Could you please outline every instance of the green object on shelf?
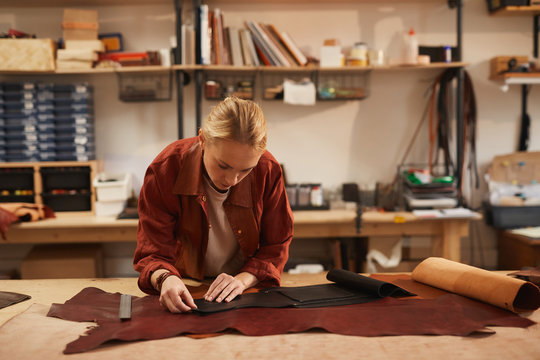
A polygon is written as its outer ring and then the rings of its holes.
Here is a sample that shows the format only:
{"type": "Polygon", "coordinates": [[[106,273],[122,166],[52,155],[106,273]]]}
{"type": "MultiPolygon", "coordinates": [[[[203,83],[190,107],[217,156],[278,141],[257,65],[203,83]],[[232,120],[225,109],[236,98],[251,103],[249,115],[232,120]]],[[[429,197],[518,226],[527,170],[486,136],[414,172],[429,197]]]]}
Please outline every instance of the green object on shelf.
{"type": "Polygon", "coordinates": [[[443,177],[439,177],[433,178],[431,182],[434,183],[441,183],[452,184],[454,181],[454,177],[452,176],[441,176],[443,177]]]}
{"type": "Polygon", "coordinates": [[[406,174],[407,179],[413,184],[417,185],[421,185],[423,184],[421,180],[414,174],[416,173],[410,173],[406,171],[403,173],[406,174]]]}

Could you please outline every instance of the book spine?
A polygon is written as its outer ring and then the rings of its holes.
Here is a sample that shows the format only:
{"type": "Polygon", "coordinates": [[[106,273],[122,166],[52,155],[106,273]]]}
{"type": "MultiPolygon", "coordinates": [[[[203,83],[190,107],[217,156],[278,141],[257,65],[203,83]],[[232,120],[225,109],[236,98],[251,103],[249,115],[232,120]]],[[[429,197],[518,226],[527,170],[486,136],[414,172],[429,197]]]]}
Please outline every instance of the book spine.
{"type": "Polygon", "coordinates": [[[253,60],[252,60],[250,51],[249,46],[247,42],[246,35],[250,36],[246,29],[240,29],[239,32],[240,43],[243,60],[243,63],[248,66],[253,66],[253,60]]]}
{"type": "MultiPolygon", "coordinates": [[[[268,48],[267,48],[265,43],[258,31],[253,22],[249,21],[246,24],[252,35],[253,40],[255,45],[259,48],[259,54],[263,53],[270,66],[279,66],[281,65],[268,48]]],[[[263,62],[265,62],[263,58],[263,62]]]]}
{"type": "Polygon", "coordinates": [[[284,57],[274,45],[268,36],[259,23],[253,22],[253,24],[256,30],[259,34],[266,47],[267,47],[270,54],[273,58],[276,65],[281,66],[287,66],[288,62],[287,61],[284,57]]]}
{"type": "Polygon", "coordinates": [[[295,58],[302,66],[307,64],[307,59],[303,53],[302,53],[288,33],[284,32],[280,33],[282,39],[284,43],[295,58]]]}
{"type": "Polygon", "coordinates": [[[286,66],[292,67],[297,65],[296,61],[289,53],[286,49],[281,43],[278,37],[274,33],[270,25],[261,23],[260,26],[266,33],[268,37],[273,44],[273,45],[281,55],[283,60],[281,60],[286,62],[286,66]]]}
{"type": "Polygon", "coordinates": [[[260,60],[255,47],[252,36],[249,30],[245,29],[244,31],[245,35],[245,39],[249,49],[252,61],[254,66],[260,66],[261,64],[260,60]]]}
{"type": "Polygon", "coordinates": [[[201,64],[206,65],[210,65],[211,63],[210,59],[211,49],[210,41],[211,37],[211,28],[209,22],[209,14],[208,5],[200,5],[200,18],[201,30],[199,35],[200,37],[200,45],[201,43],[200,55],[201,59],[200,60],[201,64]]]}
{"type": "Polygon", "coordinates": [[[231,64],[235,66],[243,66],[244,63],[240,41],[239,33],[238,29],[234,28],[228,27],[227,32],[229,39],[231,60],[231,64]]]}

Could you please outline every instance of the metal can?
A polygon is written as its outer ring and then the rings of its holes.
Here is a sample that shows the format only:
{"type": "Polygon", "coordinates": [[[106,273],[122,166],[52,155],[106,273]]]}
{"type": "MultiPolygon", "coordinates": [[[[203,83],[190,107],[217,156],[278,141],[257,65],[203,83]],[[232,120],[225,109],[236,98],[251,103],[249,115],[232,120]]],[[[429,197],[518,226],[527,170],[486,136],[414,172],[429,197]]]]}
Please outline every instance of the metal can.
{"type": "Polygon", "coordinates": [[[448,63],[452,62],[452,50],[450,46],[445,46],[444,49],[444,54],[445,62],[448,63]]]}

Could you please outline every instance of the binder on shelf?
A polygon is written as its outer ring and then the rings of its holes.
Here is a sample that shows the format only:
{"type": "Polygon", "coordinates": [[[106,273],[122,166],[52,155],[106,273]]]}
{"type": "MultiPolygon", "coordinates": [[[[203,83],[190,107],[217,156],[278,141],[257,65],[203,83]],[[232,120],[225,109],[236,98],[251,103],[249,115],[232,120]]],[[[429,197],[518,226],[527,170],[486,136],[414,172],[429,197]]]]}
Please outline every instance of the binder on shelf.
{"type": "Polygon", "coordinates": [[[299,64],[303,66],[307,64],[308,61],[306,57],[301,51],[291,37],[287,32],[281,32],[280,34],[280,39],[281,38],[283,42],[291,53],[299,64]]]}
{"type": "Polygon", "coordinates": [[[274,46],[277,50],[283,57],[286,61],[286,66],[290,67],[298,65],[295,59],[293,58],[282,44],[278,36],[274,32],[271,25],[261,23],[260,25],[263,30],[267,33],[268,37],[274,46]]]}
{"type": "Polygon", "coordinates": [[[200,21],[201,27],[199,35],[200,45],[200,63],[204,65],[211,65],[211,29],[209,26],[209,12],[208,5],[202,4],[199,9],[200,21]]]}
{"type": "Polygon", "coordinates": [[[242,50],[240,40],[239,29],[231,27],[226,27],[230,45],[231,65],[238,66],[242,66],[245,64],[243,58],[242,50]]]}
{"type": "Polygon", "coordinates": [[[261,57],[263,61],[266,65],[273,66],[280,66],[281,64],[272,52],[263,38],[259,32],[254,22],[250,21],[246,21],[246,25],[252,34],[252,38],[255,44],[258,49],[258,53],[261,57]]]}
{"type": "Polygon", "coordinates": [[[245,29],[240,30],[241,41],[244,51],[244,61],[247,65],[260,66],[261,64],[251,36],[249,30],[245,29]],[[250,63],[247,62],[248,57],[250,59],[250,63]],[[245,53],[247,50],[247,56],[245,53]]]}

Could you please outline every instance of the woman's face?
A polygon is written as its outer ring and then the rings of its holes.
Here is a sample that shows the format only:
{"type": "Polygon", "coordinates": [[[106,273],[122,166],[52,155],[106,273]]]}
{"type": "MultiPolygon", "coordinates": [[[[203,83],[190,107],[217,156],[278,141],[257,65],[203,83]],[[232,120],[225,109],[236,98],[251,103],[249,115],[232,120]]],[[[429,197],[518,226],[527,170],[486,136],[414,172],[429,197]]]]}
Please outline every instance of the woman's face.
{"type": "Polygon", "coordinates": [[[200,139],[203,150],[203,162],[208,175],[214,188],[220,191],[226,191],[231,187],[239,183],[257,164],[262,154],[260,151],[255,150],[252,146],[228,140],[217,140],[210,143],[205,143],[201,135],[200,139]]]}

